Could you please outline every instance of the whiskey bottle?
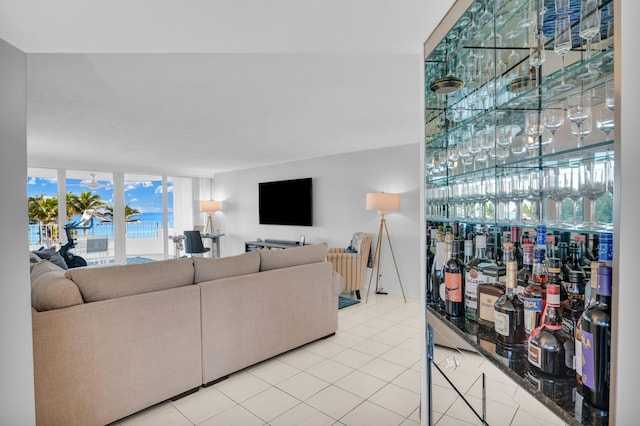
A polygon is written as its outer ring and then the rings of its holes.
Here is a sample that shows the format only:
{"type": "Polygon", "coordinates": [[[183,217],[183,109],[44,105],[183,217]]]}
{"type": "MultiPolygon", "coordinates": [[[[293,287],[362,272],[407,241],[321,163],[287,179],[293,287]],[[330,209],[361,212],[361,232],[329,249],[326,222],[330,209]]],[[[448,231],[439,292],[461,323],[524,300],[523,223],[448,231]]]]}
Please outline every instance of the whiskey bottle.
{"type": "Polygon", "coordinates": [[[604,410],[609,410],[609,388],[611,329],[611,316],[612,270],[609,266],[600,266],[597,270],[598,279],[597,298],[596,304],[585,310],[581,318],[582,332],[582,363],[582,390],[585,401],[594,407],[604,410]]]}
{"type": "Polygon", "coordinates": [[[492,329],[494,329],[495,315],[495,303],[505,292],[505,287],[501,282],[501,277],[504,277],[507,269],[503,266],[498,266],[493,264],[490,266],[485,266],[482,270],[488,282],[478,286],[478,308],[477,323],[482,326],[492,329]]]}
{"type": "Polygon", "coordinates": [[[465,317],[470,320],[476,321],[478,316],[478,286],[487,282],[487,279],[482,269],[488,266],[495,265],[495,263],[486,257],[486,237],[482,235],[477,235],[475,241],[476,246],[475,255],[465,265],[465,317]]]}
{"type": "MultiPolygon", "coordinates": [[[[585,288],[585,310],[596,304],[596,296],[598,279],[597,270],[598,266],[604,266],[604,262],[595,261],[591,261],[591,272],[590,285],[585,288]]],[[[577,322],[574,341],[575,343],[575,362],[576,380],[579,385],[582,385],[582,367],[583,363],[582,358],[582,326],[581,315],[577,322]]]]}
{"type": "Polygon", "coordinates": [[[568,298],[561,303],[563,319],[562,324],[562,330],[573,337],[575,337],[576,326],[585,308],[584,297],[584,272],[574,270],[570,272],[569,282],[567,289],[568,298]]]}
{"type": "Polygon", "coordinates": [[[506,292],[494,303],[494,328],[497,334],[498,341],[502,344],[510,347],[523,345],[525,341],[524,324],[524,304],[519,298],[516,293],[517,285],[517,261],[510,260],[506,262],[506,292]]]}
{"type": "Polygon", "coordinates": [[[465,308],[464,310],[465,303],[464,296],[465,292],[464,287],[464,265],[459,257],[459,245],[457,241],[453,241],[451,245],[451,252],[450,257],[444,266],[445,304],[445,314],[451,317],[460,317],[464,316],[465,308]]]}
{"type": "Polygon", "coordinates": [[[545,303],[544,293],[547,279],[547,275],[544,261],[545,257],[545,250],[541,248],[536,248],[534,252],[535,260],[532,271],[530,284],[525,289],[523,294],[524,310],[525,333],[527,337],[540,325],[545,303]]]}
{"type": "Polygon", "coordinates": [[[560,306],[560,287],[555,284],[549,284],[546,290],[546,305],[541,325],[532,332],[528,340],[528,362],[544,373],[555,376],[564,376],[572,369],[574,350],[573,340],[568,335],[562,331],[562,316],[560,306]]]}

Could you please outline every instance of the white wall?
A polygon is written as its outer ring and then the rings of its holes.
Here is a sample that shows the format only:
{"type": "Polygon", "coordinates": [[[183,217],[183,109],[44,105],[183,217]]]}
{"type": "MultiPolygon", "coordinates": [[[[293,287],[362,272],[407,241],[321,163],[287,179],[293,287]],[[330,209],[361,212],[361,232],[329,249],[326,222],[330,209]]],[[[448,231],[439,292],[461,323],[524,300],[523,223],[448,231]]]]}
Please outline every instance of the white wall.
{"type": "MultiPolygon", "coordinates": [[[[222,212],[214,214],[214,226],[226,234],[221,241],[222,256],[239,254],[244,251],[244,242],[254,240],[259,237],[265,239],[298,240],[300,235],[305,235],[309,243],[327,242],[330,247],[347,247],[353,233],[357,231],[370,232],[376,239],[380,222],[377,212],[365,210],[366,192],[401,192],[401,210],[387,215],[387,223],[403,284],[407,297],[418,298],[420,282],[419,209],[419,191],[422,187],[418,143],[401,146],[318,158],[234,172],[217,174],[213,180],[211,194],[214,199],[222,201],[222,212]],[[308,227],[258,225],[258,182],[300,178],[313,177],[314,226],[308,227]]],[[[384,239],[381,269],[384,289],[393,295],[401,293],[388,245],[384,239]]],[[[363,286],[365,291],[368,284],[368,275],[363,286]]]]}
{"type": "Polygon", "coordinates": [[[0,392],[0,423],[8,425],[35,425],[32,343],[29,272],[27,252],[28,240],[25,230],[27,226],[26,204],[27,183],[26,110],[26,58],[24,53],[4,41],[0,40],[0,109],[0,216],[0,224],[4,247],[0,261],[2,280],[0,284],[0,392]]]}
{"type": "Polygon", "coordinates": [[[622,29],[615,34],[616,54],[615,58],[616,106],[616,153],[615,199],[614,214],[617,221],[614,244],[613,310],[612,363],[611,367],[612,383],[612,397],[615,401],[614,408],[614,416],[610,420],[610,424],[637,424],[637,379],[640,375],[638,359],[637,332],[638,302],[640,298],[640,287],[638,283],[638,269],[635,263],[638,259],[638,242],[640,238],[637,225],[640,206],[637,187],[640,180],[640,169],[637,162],[640,157],[640,146],[638,142],[638,117],[640,113],[640,86],[637,76],[640,65],[637,52],[637,46],[640,39],[640,29],[636,18],[640,13],[640,3],[616,0],[615,5],[616,28],[622,29]]]}

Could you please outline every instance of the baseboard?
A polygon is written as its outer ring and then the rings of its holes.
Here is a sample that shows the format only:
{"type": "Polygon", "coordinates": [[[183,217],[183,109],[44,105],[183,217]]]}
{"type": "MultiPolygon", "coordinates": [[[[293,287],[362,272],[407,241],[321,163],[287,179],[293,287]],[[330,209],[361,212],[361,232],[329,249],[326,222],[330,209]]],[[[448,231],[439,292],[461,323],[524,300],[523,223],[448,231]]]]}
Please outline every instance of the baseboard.
{"type": "Polygon", "coordinates": [[[205,384],[203,384],[203,387],[206,388],[216,384],[227,379],[229,376],[230,375],[226,375],[214,380],[209,382],[205,384]]]}
{"type": "Polygon", "coordinates": [[[177,395],[169,399],[172,401],[176,401],[187,396],[192,394],[196,392],[200,389],[200,387],[196,387],[196,388],[191,389],[177,395]]]}

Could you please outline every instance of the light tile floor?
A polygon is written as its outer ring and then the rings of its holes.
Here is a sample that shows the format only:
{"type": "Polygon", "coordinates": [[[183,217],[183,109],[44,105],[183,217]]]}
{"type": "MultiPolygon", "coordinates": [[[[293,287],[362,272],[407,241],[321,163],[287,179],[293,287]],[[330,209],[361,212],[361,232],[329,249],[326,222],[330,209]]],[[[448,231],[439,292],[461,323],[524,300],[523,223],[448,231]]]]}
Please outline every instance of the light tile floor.
{"type": "MultiPolygon", "coordinates": [[[[167,401],[116,422],[111,426],[217,426],[301,426],[321,426],[325,425],[366,426],[419,425],[421,371],[420,342],[422,330],[421,301],[410,300],[405,304],[401,296],[372,294],[369,300],[340,310],[338,331],[335,336],[314,342],[231,375],[228,379],[174,402],[167,401]]],[[[446,348],[436,348],[435,360],[448,374],[477,411],[481,405],[480,370],[487,374],[488,404],[488,423],[492,425],[522,425],[563,424],[552,414],[547,414],[546,409],[493,366],[475,354],[456,352],[446,348]],[[532,417],[522,406],[537,415],[532,417]]],[[[433,371],[433,424],[440,426],[481,424],[437,371],[433,371]]]]}

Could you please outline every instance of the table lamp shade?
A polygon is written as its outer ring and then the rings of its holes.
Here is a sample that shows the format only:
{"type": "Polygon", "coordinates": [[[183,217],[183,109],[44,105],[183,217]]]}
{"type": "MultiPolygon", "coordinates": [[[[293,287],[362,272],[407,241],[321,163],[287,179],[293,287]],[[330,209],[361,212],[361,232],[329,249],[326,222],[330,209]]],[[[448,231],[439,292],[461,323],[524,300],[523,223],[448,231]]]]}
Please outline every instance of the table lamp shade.
{"type": "Polygon", "coordinates": [[[366,210],[378,210],[380,214],[385,214],[389,211],[394,211],[400,209],[400,193],[367,193],[366,202],[366,210]]]}
{"type": "Polygon", "coordinates": [[[213,213],[221,210],[220,202],[218,201],[200,201],[200,211],[206,213],[213,213]]]}

